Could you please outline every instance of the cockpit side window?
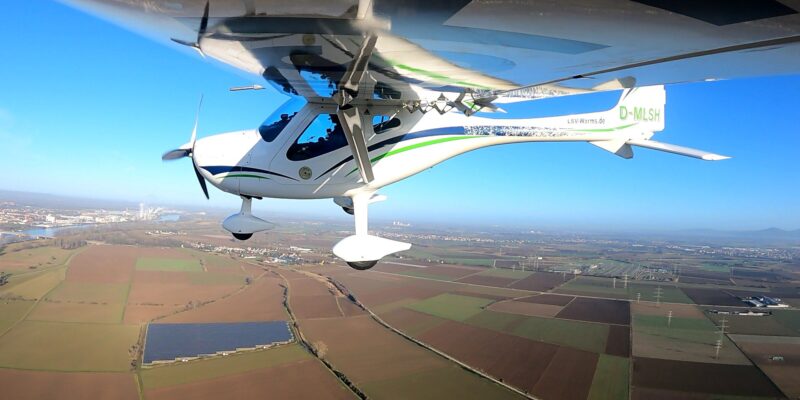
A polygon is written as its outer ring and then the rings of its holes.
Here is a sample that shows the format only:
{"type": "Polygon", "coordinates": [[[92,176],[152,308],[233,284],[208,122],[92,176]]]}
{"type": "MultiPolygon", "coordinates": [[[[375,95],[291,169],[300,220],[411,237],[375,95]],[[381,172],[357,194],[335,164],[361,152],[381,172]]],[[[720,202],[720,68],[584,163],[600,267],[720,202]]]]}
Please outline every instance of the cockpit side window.
{"type": "Polygon", "coordinates": [[[287,159],[294,161],[298,161],[307,160],[325,154],[343,147],[347,146],[347,141],[338,118],[337,114],[319,114],[313,121],[289,148],[287,152],[287,159]]]}
{"type": "Polygon", "coordinates": [[[265,142],[273,142],[277,137],[289,123],[306,102],[302,97],[296,96],[290,96],[290,98],[275,110],[258,128],[259,133],[265,142]]]}
{"type": "Polygon", "coordinates": [[[280,119],[277,121],[268,124],[266,121],[259,128],[259,133],[265,142],[272,142],[278,135],[288,124],[291,120],[297,113],[291,115],[287,114],[280,114],[280,119]]]}
{"type": "Polygon", "coordinates": [[[394,128],[401,126],[401,120],[393,116],[383,115],[377,115],[373,117],[373,130],[375,134],[381,134],[394,128]]]}

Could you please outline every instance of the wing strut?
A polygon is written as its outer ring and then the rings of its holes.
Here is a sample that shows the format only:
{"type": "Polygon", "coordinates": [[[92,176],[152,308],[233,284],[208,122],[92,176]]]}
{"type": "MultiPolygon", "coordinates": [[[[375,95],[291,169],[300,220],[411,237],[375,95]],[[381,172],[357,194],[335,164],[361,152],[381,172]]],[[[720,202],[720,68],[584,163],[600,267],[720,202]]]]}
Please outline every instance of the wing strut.
{"type": "Polygon", "coordinates": [[[364,183],[368,183],[375,179],[367,148],[367,141],[362,124],[362,114],[359,107],[349,104],[358,96],[361,83],[365,76],[370,58],[377,42],[377,35],[370,35],[365,37],[357,54],[350,64],[339,85],[339,89],[334,98],[338,105],[337,115],[364,183]]]}
{"type": "Polygon", "coordinates": [[[362,126],[361,112],[358,107],[351,105],[346,105],[338,108],[337,113],[348,143],[364,183],[370,183],[374,178],[371,162],[368,155],[367,142],[362,126]]]}

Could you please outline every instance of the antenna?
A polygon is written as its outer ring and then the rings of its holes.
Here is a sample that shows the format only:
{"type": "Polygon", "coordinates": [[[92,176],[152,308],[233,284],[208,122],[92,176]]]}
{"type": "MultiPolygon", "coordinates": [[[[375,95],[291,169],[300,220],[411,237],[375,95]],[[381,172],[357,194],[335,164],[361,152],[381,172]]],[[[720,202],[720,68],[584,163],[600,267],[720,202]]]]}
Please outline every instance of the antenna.
{"type": "Polygon", "coordinates": [[[624,287],[626,290],[628,286],[628,275],[627,272],[624,276],[624,281],[623,279],[624,287]]]}
{"type": "Polygon", "coordinates": [[[238,91],[255,90],[262,90],[265,88],[261,85],[255,84],[253,85],[247,86],[243,86],[231,87],[228,91],[234,92],[238,91]]]}
{"type": "Polygon", "coordinates": [[[640,303],[641,293],[639,292],[637,292],[637,304],[640,303]]]}

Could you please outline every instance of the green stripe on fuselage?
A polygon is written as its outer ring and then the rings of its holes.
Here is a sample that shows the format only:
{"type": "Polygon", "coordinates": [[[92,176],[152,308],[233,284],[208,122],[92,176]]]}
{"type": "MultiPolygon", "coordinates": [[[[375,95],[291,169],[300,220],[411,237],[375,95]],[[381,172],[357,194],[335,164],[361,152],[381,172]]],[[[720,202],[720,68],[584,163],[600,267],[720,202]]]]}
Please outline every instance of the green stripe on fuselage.
{"type": "Polygon", "coordinates": [[[257,175],[249,174],[230,174],[222,178],[224,179],[231,178],[249,178],[266,179],[270,179],[270,178],[257,175]]]}
{"type": "MultiPolygon", "coordinates": [[[[394,150],[391,150],[383,154],[377,156],[371,159],[369,163],[373,163],[384,158],[411,150],[436,144],[459,140],[475,138],[486,137],[488,136],[479,136],[458,136],[441,138],[419,143],[418,143],[394,150]]],[[[349,176],[359,168],[355,168],[345,176],[349,176]]]]}

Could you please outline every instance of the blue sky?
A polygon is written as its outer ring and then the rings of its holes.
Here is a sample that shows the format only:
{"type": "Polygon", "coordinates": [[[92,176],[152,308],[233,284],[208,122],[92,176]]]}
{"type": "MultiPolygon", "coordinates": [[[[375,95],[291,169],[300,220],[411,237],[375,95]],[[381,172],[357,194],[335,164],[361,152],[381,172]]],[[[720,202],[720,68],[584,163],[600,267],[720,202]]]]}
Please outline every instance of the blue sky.
{"type": "MultiPolygon", "coordinates": [[[[731,160],[713,163],[640,149],[633,160],[624,160],[584,143],[524,144],[488,148],[460,156],[381,191],[391,199],[371,207],[371,215],[382,219],[438,223],[514,224],[533,228],[652,229],[717,228],[721,229],[800,228],[800,191],[799,178],[800,124],[797,118],[800,75],[669,86],[667,92],[666,128],[656,139],[734,156],[731,160]]],[[[0,18],[0,37],[4,37],[0,61],[0,189],[17,190],[139,201],[196,205],[236,210],[239,199],[212,189],[210,201],[204,200],[187,160],[166,164],[160,162],[160,154],[185,142],[189,137],[199,96],[205,94],[199,135],[255,127],[286,98],[272,89],[256,92],[229,93],[228,87],[262,82],[180,48],[164,46],[91,16],[52,1],[19,1],[6,4],[0,18]]],[[[547,115],[611,108],[617,99],[617,92],[536,102],[536,115],[547,115]]],[[[287,212],[339,217],[344,215],[330,200],[310,201],[265,200],[255,205],[256,212],[267,217],[287,212]]]]}

